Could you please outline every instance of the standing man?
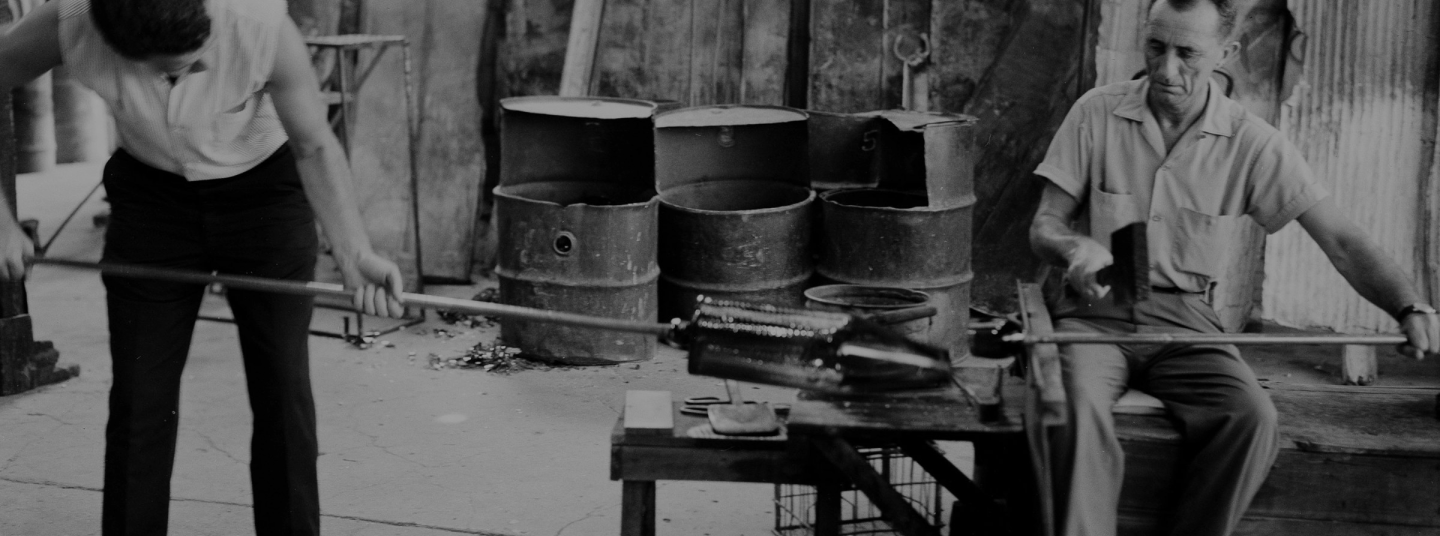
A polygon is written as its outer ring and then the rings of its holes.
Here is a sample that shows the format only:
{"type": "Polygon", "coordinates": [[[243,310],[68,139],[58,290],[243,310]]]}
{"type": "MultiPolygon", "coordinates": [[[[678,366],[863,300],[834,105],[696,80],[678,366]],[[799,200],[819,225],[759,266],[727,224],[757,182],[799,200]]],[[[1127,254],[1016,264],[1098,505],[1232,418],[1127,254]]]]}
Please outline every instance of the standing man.
{"type": "MultiPolygon", "coordinates": [[[[316,215],[325,231],[356,308],[370,314],[402,316],[398,266],[374,253],[362,226],[345,157],[327,123],[305,45],[282,0],[53,0],[36,8],[0,38],[0,90],[9,90],[62,63],[108,103],[118,126],[120,147],[103,171],[112,212],[103,255],[110,262],[298,280],[312,279],[317,251],[316,215]]],[[[166,533],[171,475],[177,431],[180,380],[204,285],[105,277],[114,375],[106,434],[103,510],[103,535],[158,535],[166,533]]],[[[250,463],[256,529],[259,535],[316,535],[319,530],[316,424],[308,370],[308,334],[313,298],[230,289],[227,295],[238,329],[254,423],[250,463]]],[[[9,212],[0,215],[0,278],[22,279],[32,247],[9,212]]]]}
{"type": "MultiPolygon", "coordinates": [[[[1249,216],[1271,234],[1297,219],[1344,277],[1366,299],[1395,316],[1410,342],[1403,351],[1417,359],[1440,350],[1440,321],[1397,266],[1338,209],[1297,151],[1281,133],[1231,100],[1210,79],[1213,71],[1235,55],[1240,45],[1229,39],[1237,14],[1230,0],[1159,0],[1153,3],[1145,28],[1146,77],[1098,88],[1084,95],[1069,112],[1036,173],[1048,180],[1030,235],[1034,251],[1049,262],[1066,268],[1067,292],[1054,309],[1058,331],[1089,333],[1218,333],[1222,328],[1207,299],[1224,267],[1232,229],[1240,216],[1249,216]],[[1110,234],[1128,223],[1148,220],[1153,299],[1130,307],[1119,307],[1096,280],[1097,272],[1114,261],[1107,247],[1110,234]]],[[[1114,429],[1111,406],[1129,386],[1156,396],[1178,422],[1189,461],[1180,481],[1180,501],[1170,527],[1171,534],[1224,536],[1234,529],[1265,478],[1278,450],[1277,411],[1233,345],[1062,345],[1063,376],[1071,406],[1070,425],[1059,449],[1057,496],[1064,535],[1075,536],[1115,535],[1124,459],[1114,429]]]]}

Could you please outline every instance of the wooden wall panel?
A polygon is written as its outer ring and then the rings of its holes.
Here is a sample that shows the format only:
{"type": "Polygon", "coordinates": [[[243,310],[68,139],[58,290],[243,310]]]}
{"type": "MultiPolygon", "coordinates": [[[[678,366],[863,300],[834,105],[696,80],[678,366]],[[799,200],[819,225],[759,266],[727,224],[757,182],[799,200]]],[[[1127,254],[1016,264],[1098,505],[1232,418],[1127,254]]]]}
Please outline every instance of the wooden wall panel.
{"type": "Polygon", "coordinates": [[[744,21],[742,0],[700,0],[692,3],[690,83],[688,103],[698,105],[739,102],[741,76],[742,72],[744,21]]]}
{"type": "Polygon", "coordinates": [[[979,118],[976,139],[981,140],[980,159],[976,164],[977,208],[972,239],[976,278],[972,291],[972,305],[991,311],[1014,311],[1014,283],[1017,278],[1035,280],[1045,267],[1029,250],[1028,230],[1044,184],[1032,173],[1045,153],[1058,126],[1078,95],[1077,77],[1082,76],[1080,45],[1086,37],[1084,3],[1071,0],[1034,0],[1028,3],[1028,14],[1015,19],[1002,51],[996,57],[962,111],[979,118]]]}
{"type": "Polygon", "coordinates": [[[744,0],[744,31],[741,88],[739,102],[749,104],[784,105],[786,71],[788,63],[788,43],[791,24],[791,0],[744,0]]]}
{"type": "Polygon", "coordinates": [[[504,73],[501,97],[533,95],[554,95],[558,92],[560,73],[562,69],[573,0],[509,0],[506,19],[506,36],[500,52],[500,64],[504,73]]]}
{"type": "Polygon", "coordinates": [[[643,79],[645,91],[638,96],[659,100],[675,101],[688,105],[691,97],[692,46],[694,37],[693,16],[694,2],[690,0],[651,0],[646,3],[645,29],[643,38],[645,75],[643,79]]]}
{"type": "MultiPolygon", "coordinates": [[[[412,219],[412,200],[409,179],[410,174],[402,61],[398,50],[390,50],[377,66],[370,78],[357,94],[351,157],[357,199],[366,230],[376,251],[399,264],[409,288],[416,289],[420,283],[416,269],[416,252],[412,219]]],[[[424,3],[368,2],[364,29],[372,33],[418,34],[423,21],[424,3]]],[[[365,64],[374,52],[361,54],[361,63],[365,64]]],[[[334,278],[336,274],[322,274],[316,276],[334,278]]]]}
{"type": "Polygon", "coordinates": [[[974,95],[996,58],[1002,53],[1014,26],[1022,17],[1026,2],[1022,0],[964,1],[935,0],[932,6],[930,31],[933,56],[927,69],[930,73],[929,106],[934,111],[960,112],[974,95]]]}
{"type": "Polygon", "coordinates": [[[881,86],[883,71],[883,61],[880,56],[884,41],[883,28],[885,9],[885,0],[812,0],[812,30],[809,104],[812,109],[833,112],[861,112],[885,108],[881,86]]]}
{"type": "Polygon", "coordinates": [[[647,66],[645,62],[646,16],[646,0],[606,0],[596,52],[595,63],[592,74],[591,93],[597,96],[639,98],[647,93],[645,87],[647,66]]]}
{"type": "Polygon", "coordinates": [[[423,269],[426,276],[454,280],[468,280],[470,274],[475,216],[484,178],[485,150],[481,134],[481,110],[476,89],[482,29],[487,15],[487,4],[471,0],[428,0],[413,3],[425,5],[425,19],[420,34],[410,34],[415,51],[419,114],[419,157],[420,223],[423,269]]]}

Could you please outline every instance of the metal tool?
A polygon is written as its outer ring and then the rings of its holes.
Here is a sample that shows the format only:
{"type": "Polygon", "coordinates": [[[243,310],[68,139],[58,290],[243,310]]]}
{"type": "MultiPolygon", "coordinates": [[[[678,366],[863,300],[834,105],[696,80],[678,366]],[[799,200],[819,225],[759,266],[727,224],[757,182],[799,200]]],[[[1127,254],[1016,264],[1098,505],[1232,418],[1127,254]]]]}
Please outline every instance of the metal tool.
{"type": "MultiPolygon", "coordinates": [[[[893,390],[932,387],[949,381],[949,355],[946,350],[916,342],[865,319],[846,314],[701,299],[691,322],[676,319],[667,324],[609,318],[404,292],[398,297],[408,306],[491,316],[496,316],[658,336],[689,349],[689,371],[696,374],[837,393],[893,390]]],[[[97,263],[58,259],[33,259],[36,264],[97,270],[108,275],[204,284],[218,283],[230,288],[301,295],[326,296],[350,299],[353,292],[337,284],[277,280],[245,276],[214,274],[112,263],[97,263]]]]}

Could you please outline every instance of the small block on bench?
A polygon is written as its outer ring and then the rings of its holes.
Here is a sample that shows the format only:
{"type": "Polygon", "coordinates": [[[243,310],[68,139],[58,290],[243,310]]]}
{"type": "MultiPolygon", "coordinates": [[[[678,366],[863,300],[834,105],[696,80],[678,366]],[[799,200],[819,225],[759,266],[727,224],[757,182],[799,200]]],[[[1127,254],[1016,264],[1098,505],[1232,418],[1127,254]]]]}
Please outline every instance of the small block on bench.
{"type": "Polygon", "coordinates": [[[626,435],[664,435],[673,433],[674,424],[670,391],[647,391],[631,390],[626,392],[626,400],[623,420],[626,435]]]}
{"type": "Polygon", "coordinates": [[[1134,415],[1150,415],[1161,416],[1166,414],[1166,409],[1162,402],[1153,396],[1137,390],[1129,389],[1117,400],[1112,410],[1113,414],[1134,415]]]}

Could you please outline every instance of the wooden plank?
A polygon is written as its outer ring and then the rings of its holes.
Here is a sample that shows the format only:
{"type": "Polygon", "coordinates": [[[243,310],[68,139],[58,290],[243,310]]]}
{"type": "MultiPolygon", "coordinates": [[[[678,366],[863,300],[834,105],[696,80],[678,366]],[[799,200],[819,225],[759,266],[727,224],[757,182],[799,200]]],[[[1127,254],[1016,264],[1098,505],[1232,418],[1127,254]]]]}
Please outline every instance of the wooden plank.
{"type": "MultiPolygon", "coordinates": [[[[1336,522],[1247,516],[1241,520],[1233,533],[1234,536],[1409,536],[1434,535],[1434,527],[1418,527],[1382,524],[1336,522]]],[[[1158,513],[1150,512],[1121,511],[1118,532],[1119,536],[1163,536],[1169,532],[1158,513]]]]}
{"type": "Polygon", "coordinates": [[[981,519],[971,519],[973,523],[988,525],[994,522],[993,516],[998,513],[999,505],[989,494],[982,490],[967,476],[957,468],[928,441],[907,441],[900,444],[902,451],[917,463],[941,485],[969,508],[978,509],[981,519]]]}
{"type": "Polygon", "coordinates": [[[1311,450],[1341,450],[1393,455],[1440,457],[1440,422],[1435,419],[1435,398],[1432,391],[1419,390],[1412,394],[1390,393],[1362,394],[1344,394],[1306,391],[1273,391],[1269,392],[1280,415],[1280,430],[1283,438],[1301,444],[1311,450]]]}
{"type": "Polygon", "coordinates": [[[670,391],[653,391],[627,390],[623,418],[625,433],[629,435],[671,435],[674,430],[671,395],[670,391]]]}
{"type": "Polygon", "coordinates": [[[691,105],[739,103],[743,53],[744,25],[743,0],[694,0],[691,5],[692,13],[692,33],[689,101],[691,105]]]}
{"type": "Polygon", "coordinates": [[[930,17],[931,56],[927,71],[931,79],[929,101],[931,111],[962,112],[982,83],[985,75],[1002,53],[1014,26],[1023,15],[1024,2],[1015,0],[977,2],[958,2],[943,0],[933,0],[930,17]]]}
{"type": "Polygon", "coordinates": [[[646,3],[645,25],[643,34],[644,56],[643,66],[644,82],[641,87],[647,92],[637,95],[656,100],[676,101],[686,105],[693,105],[691,91],[692,51],[694,40],[693,22],[695,11],[692,0],[651,0],[646,3]]]}
{"type": "MultiPolygon", "coordinates": [[[[1045,182],[1033,174],[1059,124],[1078,95],[1076,79],[1081,75],[1083,4],[1067,0],[1042,0],[1029,2],[985,2],[995,8],[980,8],[977,3],[965,2],[966,9],[975,9],[965,27],[981,41],[975,45],[978,54],[992,54],[964,102],[943,93],[936,98],[945,111],[960,111],[980,118],[974,138],[983,141],[974,169],[977,199],[972,245],[976,278],[972,287],[972,304],[991,312],[1014,312],[1014,280],[1038,281],[1046,267],[1029,249],[1028,227],[1045,182]],[[986,48],[994,37],[988,34],[986,15],[996,24],[1009,27],[995,53],[986,48]]],[[[941,56],[933,59],[937,69],[953,61],[967,61],[955,54],[957,44],[943,42],[936,45],[941,56]]],[[[975,70],[966,68],[962,77],[951,71],[936,83],[948,90],[950,81],[974,75],[975,70]]],[[[940,37],[963,39],[965,34],[938,29],[934,33],[940,37]]],[[[956,15],[948,11],[943,17],[953,19],[956,15]]]]}
{"type": "Polygon", "coordinates": [[[590,94],[590,85],[605,0],[575,0],[572,9],[567,45],[562,69],[559,96],[584,96],[590,94]]]}
{"type": "Polygon", "coordinates": [[[743,0],[744,10],[744,31],[742,71],[739,103],[783,106],[786,86],[785,78],[788,65],[788,44],[791,25],[791,0],[743,0]]]}
{"type": "MultiPolygon", "coordinates": [[[[882,45],[880,50],[882,103],[884,108],[891,109],[901,108],[903,80],[903,62],[895,55],[896,41],[900,40],[900,48],[903,54],[918,50],[925,46],[921,44],[922,34],[928,43],[930,32],[931,0],[886,0],[882,45]]],[[[929,108],[928,102],[929,88],[927,63],[914,67],[912,77],[912,109],[923,111],[929,108]]]]}
{"type": "Polygon", "coordinates": [[[787,41],[787,60],[784,90],[784,103],[788,106],[803,109],[809,109],[809,90],[811,23],[811,0],[790,0],[790,12],[789,16],[790,26],[787,41]]]}
{"type": "Polygon", "coordinates": [[[883,34],[884,0],[811,0],[812,28],[809,106],[817,110],[835,112],[858,112],[884,109],[882,86],[882,60],[880,54],[884,43],[883,34]]]}
{"type": "Polygon", "coordinates": [[[623,483],[622,494],[622,507],[621,536],[655,536],[656,527],[655,482],[627,480],[623,483]]]}
{"type": "Polygon", "coordinates": [[[570,15],[569,3],[558,0],[508,0],[506,34],[499,57],[504,74],[503,87],[500,97],[534,95],[557,95],[567,41],[570,15]]]}
{"type": "Polygon", "coordinates": [[[591,87],[595,96],[627,98],[643,98],[652,96],[646,85],[645,46],[636,46],[637,42],[644,44],[648,38],[646,30],[646,10],[649,3],[645,0],[605,0],[605,8],[597,41],[591,87]]]}
{"type": "Polygon", "coordinates": [[[824,480],[834,471],[825,469],[822,460],[801,458],[786,450],[750,450],[746,449],[685,447],[679,448],[647,446],[622,446],[612,448],[613,464],[612,479],[636,480],[677,480],[808,484],[813,485],[824,480]]]}
{"type": "MultiPolygon", "coordinates": [[[[1067,399],[1063,382],[1058,346],[1051,344],[1039,344],[1029,346],[1028,350],[1030,360],[1028,373],[1035,378],[1034,384],[1038,391],[1046,425],[1064,424],[1068,410],[1067,399]]],[[[1021,309],[1026,323],[1026,333],[1042,337],[1053,333],[1053,325],[1039,285],[1031,284],[1020,284],[1021,309]]]]}
{"type": "Polygon", "coordinates": [[[827,460],[857,488],[862,491],[881,512],[886,520],[895,531],[907,536],[939,535],[938,529],[928,524],[923,515],[916,511],[906,498],[895,490],[885,478],[846,441],[832,436],[813,436],[809,440],[819,453],[827,460]]]}
{"type": "MultiPolygon", "coordinates": [[[[408,291],[420,289],[410,178],[411,172],[407,123],[410,119],[406,105],[402,57],[397,49],[391,49],[377,65],[366,84],[356,93],[350,159],[358,205],[374,250],[400,265],[408,291]]],[[[423,32],[426,4],[421,2],[388,3],[372,2],[365,5],[365,29],[372,33],[418,36],[423,32]]],[[[339,272],[317,269],[317,279],[338,281],[339,272]]],[[[372,49],[361,53],[359,64],[366,65],[376,52],[372,49]]]]}
{"type": "MultiPolygon", "coordinates": [[[[1387,524],[1432,527],[1440,527],[1440,499],[1440,480],[1434,477],[1440,470],[1440,459],[1318,453],[1285,448],[1280,453],[1265,483],[1251,504],[1246,517],[1270,517],[1334,522],[1387,524]]],[[[1177,501],[1178,480],[1183,470],[1183,455],[1179,446],[1121,440],[1127,461],[1121,499],[1122,511],[1150,512],[1158,516],[1171,509],[1177,501]]]]}
{"type": "Polygon", "coordinates": [[[1342,356],[1342,376],[1347,385],[1355,385],[1364,386],[1372,384],[1378,375],[1378,360],[1375,347],[1366,345],[1344,345],[1342,356]]]}
{"type": "Polygon", "coordinates": [[[486,149],[482,132],[482,107],[476,91],[483,32],[489,13],[487,3],[470,0],[426,0],[426,21],[419,35],[411,35],[412,43],[418,43],[413,60],[421,67],[416,74],[420,110],[418,160],[420,227],[424,274],[428,277],[469,281],[473,257],[475,220],[485,174],[486,149]]]}

